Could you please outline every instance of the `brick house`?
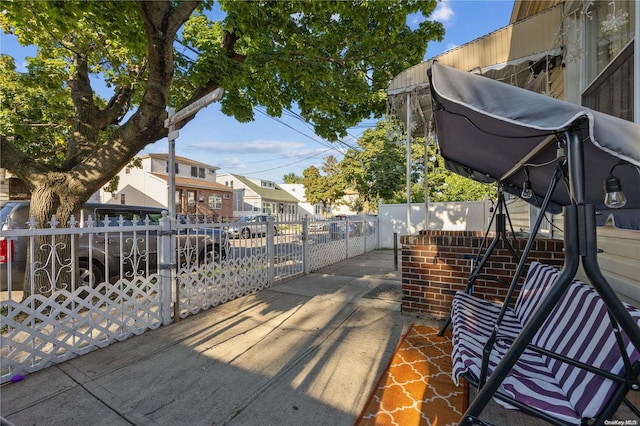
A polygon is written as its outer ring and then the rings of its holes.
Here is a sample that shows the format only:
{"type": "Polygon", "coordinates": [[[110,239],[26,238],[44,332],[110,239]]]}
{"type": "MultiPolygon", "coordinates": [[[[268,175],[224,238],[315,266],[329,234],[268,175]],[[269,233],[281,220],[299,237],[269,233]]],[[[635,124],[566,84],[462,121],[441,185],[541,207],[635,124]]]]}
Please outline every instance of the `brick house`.
{"type": "MultiPolygon", "coordinates": [[[[220,168],[183,157],[176,156],[176,174],[175,179],[176,189],[175,193],[176,213],[205,216],[214,221],[220,221],[233,216],[233,189],[216,182],[216,172],[220,168]]],[[[126,167],[117,175],[119,180],[117,191],[112,193],[102,190],[99,195],[100,202],[168,207],[168,193],[169,175],[168,154],[147,154],[137,157],[141,162],[142,168],[126,167]]]]}

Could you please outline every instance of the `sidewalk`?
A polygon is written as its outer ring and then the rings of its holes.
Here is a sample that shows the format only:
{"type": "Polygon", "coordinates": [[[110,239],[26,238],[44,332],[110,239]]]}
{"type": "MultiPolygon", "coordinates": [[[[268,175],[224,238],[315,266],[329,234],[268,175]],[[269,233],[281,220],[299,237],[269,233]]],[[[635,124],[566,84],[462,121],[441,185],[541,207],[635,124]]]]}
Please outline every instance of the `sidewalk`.
{"type": "MultiPolygon", "coordinates": [[[[185,319],[29,375],[22,381],[2,386],[0,415],[15,425],[103,425],[107,426],[126,425],[352,425],[403,334],[411,323],[437,326],[436,322],[400,313],[400,302],[392,300],[393,292],[401,287],[401,273],[394,270],[393,250],[378,250],[291,280],[185,319]],[[381,289],[376,298],[364,297],[376,289],[381,289]]],[[[507,411],[498,407],[493,423],[505,425],[507,411]]],[[[529,417],[519,416],[521,425],[540,423],[529,417]]]]}

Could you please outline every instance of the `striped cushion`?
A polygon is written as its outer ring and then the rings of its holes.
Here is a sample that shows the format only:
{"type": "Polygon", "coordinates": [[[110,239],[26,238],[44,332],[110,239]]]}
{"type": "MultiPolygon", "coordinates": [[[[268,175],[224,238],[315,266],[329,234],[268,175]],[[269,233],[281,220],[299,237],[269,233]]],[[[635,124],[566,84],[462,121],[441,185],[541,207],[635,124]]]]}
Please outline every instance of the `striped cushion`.
{"type": "MultiPolygon", "coordinates": [[[[501,392],[536,409],[548,413],[561,420],[575,424],[580,424],[580,417],[573,407],[557,379],[549,369],[544,359],[537,354],[529,350],[525,350],[517,362],[499,387],[501,392]]],[[[483,345],[473,339],[469,340],[462,338],[453,347],[454,373],[459,375],[466,372],[478,378],[480,374],[483,345]]],[[[502,341],[497,341],[493,348],[489,359],[488,374],[491,375],[510,346],[502,341]]],[[[514,407],[496,398],[495,401],[507,408],[513,409],[514,407]]],[[[458,383],[459,377],[454,375],[454,381],[458,383]]]]}
{"type": "Polygon", "coordinates": [[[554,267],[542,264],[534,261],[530,264],[526,279],[514,307],[515,314],[520,320],[521,324],[525,324],[545,295],[548,290],[558,277],[559,271],[554,267]]]}
{"type": "MultiPolygon", "coordinates": [[[[610,372],[620,376],[624,374],[624,366],[621,355],[605,305],[594,288],[577,280],[568,289],[558,303],[533,340],[533,344],[610,372]]],[[[548,358],[547,363],[551,371],[558,379],[568,396],[570,401],[580,415],[586,418],[596,417],[602,410],[618,385],[614,382],[605,378],[568,365],[552,358],[548,358]]],[[[628,337],[623,333],[627,353],[632,363],[640,359],[640,354],[629,341],[628,337]]],[[[625,304],[626,308],[630,313],[640,327],[640,310],[625,304]]]]}
{"type": "MultiPolygon", "coordinates": [[[[453,337],[454,345],[457,340],[461,339],[466,341],[472,339],[482,347],[489,338],[496,323],[500,311],[501,305],[477,298],[463,292],[457,292],[452,302],[451,315],[453,327],[453,337]]],[[[508,337],[515,338],[521,330],[523,325],[522,319],[528,319],[535,307],[547,290],[549,285],[554,282],[558,272],[555,268],[536,262],[532,262],[514,308],[507,310],[499,329],[499,333],[508,337]]],[[[454,356],[453,376],[456,383],[459,375],[466,371],[467,366],[459,362],[457,364],[454,356]]],[[[481,348],[478,353],[482,354],[481,348]]]]}
{"type": "MultiPolygon", "coordinates": [[[[596,417],[602,410],[617,386],[612,381],[561,362],[535,353],[527,348],[500,386],[500,391],[534,408],[570,423],[580,424],[582,418],[596,417]]],[[[534,338],[532,343],[550,350],[620,375],[624,372],[624,367],[604,303],[592,287],[574,280],[534,338]]],[[[483,348],[495,324],[500,309],[499,305],[459,292],[455,295],[452,306],[453,340],[453,379],[457,384],[460,376],[466,372],[478,378],[480,373],[483,348]]],[[[508,310],[500,327],[500,334],[515,337],[529,318],[559,274],[555,268],[533,262],[514,308],[508,310]]],[[[489,359],[489,374],[491,374],[508,349],[509,343],[498,341],[494,346],[489,359]]],[[[640,354],[629,342],[627,337],[623,336],[631,362],[640,360],[640,354]]],[[[625,304],[625,306],[640,326],[640,310],[625,304]]],[[[513,408],[509,404],[496,400],[503,406],[513,408]]]]}

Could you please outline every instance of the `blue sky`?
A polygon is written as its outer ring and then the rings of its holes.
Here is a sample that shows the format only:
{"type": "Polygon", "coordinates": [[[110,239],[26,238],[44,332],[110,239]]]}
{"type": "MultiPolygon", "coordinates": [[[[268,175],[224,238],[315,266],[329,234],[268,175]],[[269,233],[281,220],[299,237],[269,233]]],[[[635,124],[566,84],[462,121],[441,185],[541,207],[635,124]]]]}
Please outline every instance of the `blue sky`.
{"type": "MultiPolygon", "coordinates": [[[[354,146],[359,136],[368,128],[375,127],[375,121],[368,120],[349,130],[349,135],[343,139],[344,143],[329,143],[314,134],[311,126],[303,122],[294,114],[285,113],[279,118],[269,118],[261,107],[255,111],[255,121],[248,123],[240,123],[221,113],[217,104],[213,104],[197,113],[196,118],[180,131],[180,135],[176,142],[176,154],[219,167],[218,173],[233,173],[281,182],[284,175],[292,172],[301,176],[304,169],[312,165],[320,168],[327,156],[333,155],[341,159],[346,145],[354,146]]],[[[447,50],[466,43],[508,25],[514,0],[445,0],[440,2],[431,18],[442,22],[446,31],[443,42],[430,42],[424,59],[432,58],[447,50]]],[[[19,56],[34,53],[19,48],[13,37],[2,35],[0,39],[0,52],[13,55],[19,64],[19,56]]],[[[146,147],[145,153],[166,153],[169,147],[166,138],[146,147]]]]}

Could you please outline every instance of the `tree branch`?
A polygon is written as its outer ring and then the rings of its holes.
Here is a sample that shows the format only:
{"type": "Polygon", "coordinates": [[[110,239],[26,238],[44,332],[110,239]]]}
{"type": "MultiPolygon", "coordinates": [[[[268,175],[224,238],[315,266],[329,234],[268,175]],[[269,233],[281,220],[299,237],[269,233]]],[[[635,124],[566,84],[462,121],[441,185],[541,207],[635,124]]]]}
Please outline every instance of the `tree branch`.
{"type": "Polygon", "coordinates": [[[28,187],[33,188],[34,183],[38,180],[35,176],[41,176],[50,171],[50,168],[32,159],[20,150],[4,135],[0,135],[0,167],[8,169],[19,179],[25,183],[28,187]]]}

